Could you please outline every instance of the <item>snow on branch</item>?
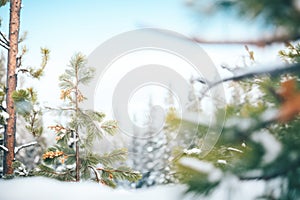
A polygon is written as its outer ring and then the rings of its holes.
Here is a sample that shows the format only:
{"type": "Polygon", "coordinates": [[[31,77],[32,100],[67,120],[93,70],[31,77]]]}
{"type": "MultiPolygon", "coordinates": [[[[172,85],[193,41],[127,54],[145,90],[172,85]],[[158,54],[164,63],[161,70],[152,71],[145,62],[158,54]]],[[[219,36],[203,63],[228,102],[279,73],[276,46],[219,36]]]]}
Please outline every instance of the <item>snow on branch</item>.
{"type": "Polygon", "coordinates": [[[236,148],[230,147],[228,147],[227,150],[236,152],[241,153],[242,153],[244,152],[236,148]]]}
{"type": "Polygon", "coordinates": [[[4,150],[4,151],[8,152],[8,148],[3,145],[0,145],[0,149],[4,150]]]}
{"type": "Polygon", "coordinates": [[[208,177],[209,181],[214,182],[218,181],[222,178],[222,174],[223,175],[221,170],[217,168],[211,163],[199,160],[195,158],[185,157],[184,157],[180,159],[179,163],[184,167],[188,168],[197,172],[203,173],[208,175],[208,177]]]}
{"type": "Polygon", "coordinates": [[[96,179],[97,182],[100,182],[101,181],[101,177],[99,173],[96,168],[90,165],[87,166],[94,172],[96,179]]]}
{"type": "MultiPolygon", "coordinates": [[[[300,63],[296,63],[294,64],[284,65],[260,66],[243,69],[236,70],[233,72],[234,74],[230,76],[214,82],[210,82],[206,81],[208,85],[208,86],[202,93],[202,95],[206,94],[209,90],[218,85],[224,82],[233,81],[238,81],[244,79],[261,75],[266,75],[275,76],[279,75],[283,73],[295,72],[300,71],[300,63]]],[[[203,79],[198,79],[194,80],[203,83],[203,79]]]]}
{"type": "Polygon", "coordinates": [[[26,144],[20,145],[22,146],[15,147],[15,154],[17,154],[21,149],[31,146],[33,146],[38,143],[35,141],[34,141],[26,144]]]}

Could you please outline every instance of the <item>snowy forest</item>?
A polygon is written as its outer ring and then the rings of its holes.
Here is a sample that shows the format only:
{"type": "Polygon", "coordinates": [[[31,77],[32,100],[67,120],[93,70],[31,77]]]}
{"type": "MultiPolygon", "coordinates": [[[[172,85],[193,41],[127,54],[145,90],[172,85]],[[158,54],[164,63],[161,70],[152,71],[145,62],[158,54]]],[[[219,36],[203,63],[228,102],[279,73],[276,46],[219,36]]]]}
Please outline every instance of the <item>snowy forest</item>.
{"type": "Polygon", "coordinates": [[[69,1],[58,1],[0,0],[0,200],[29,199],[126,199],[199,200],[203,199],[246,200],[291,200],[300,199],[300,134],[300,69],[300,0],[190,0],[142,1],[134,0],[112,1],[69,1]]]}

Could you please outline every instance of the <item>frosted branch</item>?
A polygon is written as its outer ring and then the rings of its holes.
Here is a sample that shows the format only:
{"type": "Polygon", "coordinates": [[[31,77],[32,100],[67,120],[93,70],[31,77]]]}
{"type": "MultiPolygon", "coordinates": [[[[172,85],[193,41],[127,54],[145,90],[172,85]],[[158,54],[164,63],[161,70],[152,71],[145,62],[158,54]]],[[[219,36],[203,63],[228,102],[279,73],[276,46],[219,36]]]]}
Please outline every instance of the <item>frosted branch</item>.
{"type": "Polygon", "coordinates": [[[96,177],[96,181],[99,182],[101,181],[101,178],[99,173],[96,168],[90,165],[88,165],[89,169],[90,167],[91,169],[94,173],[96,177]]]}
{"type": "Polygon", "coordinates": [[[244,152],[236,148],[230,147],[228,147],[227,150],[232,151],[239,152],[237,153],[242,153],[244,152]]]}
{"type": "Polygon", "coordinates": [[[75,111],[75,109],[71,107],[63,107],[55,108],[47,106],[46,105],[45,109],[57,111],[75,111]]]}
{"type": "Polygon", "coordinates": [[[0,149],[1,149],[7,152],[9,151],[8,148],[3,145],[0,145],[0,149]]]}
{"type": "MultiPolygon", "coordinates": [[[[300,71],[300,63],[296,63],[296,64],[285,65],[269,66],[262,66],[252,67],[247,69],[243,69],[234,71],[234,75],[230,76],[214,82],[206,82],[209,86],[203,91],[202,95],[206,94],[209,90],[218,85],[224,82],[233,81],[237,81],[252,77],[258,76],[261,75],[266,75],[275,76],[279,75],[283,73],[295,72],[300,71]]],[[[196,81],[203,83],[203,79],[196,79],[196,81]]]]}
{"type": "Polygon", "coordinates": [[[31,146],[33,146],[38,143],[35,141],[33,142],[31,142],[26,144],[20,145],[22,146],[15,147],[15,154],[17,154],[21,149],[31,146]]]}

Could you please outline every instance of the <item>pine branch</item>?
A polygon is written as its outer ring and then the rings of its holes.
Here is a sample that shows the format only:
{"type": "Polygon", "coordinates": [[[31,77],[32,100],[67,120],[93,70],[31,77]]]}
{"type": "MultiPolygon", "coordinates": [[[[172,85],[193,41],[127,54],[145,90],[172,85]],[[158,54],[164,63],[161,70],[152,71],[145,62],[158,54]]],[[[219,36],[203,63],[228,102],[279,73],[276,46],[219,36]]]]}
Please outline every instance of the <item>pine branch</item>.
{"type": "Polygon", "coordinates": [[[4,151],[8,152],[8,148],[3,145],[0,145],[0,149],[4,150],[4,151]]]}
{"type": "Polygon", "coordinates": [[[37,171],[36,170],[35,175],[48,177],[50,178],[54,178],[59,180],[68,181],[75,181],[74,177],[72,175],[70,170],[69,170],[62,172],[57,172],[53,169],[44,165],[39,165],[39,171],[37,171]]]}
{"type": "MultiPolygon", "coordinates": [[[[202,95],[206,94],[209,90],[222,83],[230,81],[237,81],[261,75],[265,75],[276,76],[280,75],[284,73],[296,72],[300,71],[300,63],[296,63],[296,64],[285,65],[271,66],[261,66],[245,69],[240,70],[236,70],[234,75],[229,77],[224,78],[215,82],[211,82],[205,81],[205,82],[208,86],[202,93],[202,95]]],[[[196,79],[196,81],[203,83],[203,79],[196,79]]]]}
{"type": "Polygon", "coordinates": [[[130,168],[126,167],[120,167],[117,169],[112,169],[96,168],[98,170],[103,172],[103,175],[101,176],[107,176],[110,178],[106,180],[113,179],[118,179],[132,181],[136,181],[140,179],[141,178],[141,174],[139,172],[131,170],[130,168]]]}
{"type": "Polygon", "coordinates": [[[99,157],[98,159],[100,163],[106,166],[112,165],[114,162],[119,161],[125,161],[127,156],[127,150],[125,149],[119,149],[115,150],[110,153],[104,154],[104,155],[99,157]]]}
{"type": "Polygon", "coordinates": [[[38,142],[34,141],[26,144],[20,145],[22,146],[15,147],[15,154],[17,154],[21,149],[32,146],[36,145],[37,143],[38,142]]]}
{"type": "Polygon", "coordinates": [[[73,86],[72,88],[69,89],[74,89],[74,84],[73,82],[67,79],[62,79],[62,81],[64,81],[68,83],[73,86]]]}

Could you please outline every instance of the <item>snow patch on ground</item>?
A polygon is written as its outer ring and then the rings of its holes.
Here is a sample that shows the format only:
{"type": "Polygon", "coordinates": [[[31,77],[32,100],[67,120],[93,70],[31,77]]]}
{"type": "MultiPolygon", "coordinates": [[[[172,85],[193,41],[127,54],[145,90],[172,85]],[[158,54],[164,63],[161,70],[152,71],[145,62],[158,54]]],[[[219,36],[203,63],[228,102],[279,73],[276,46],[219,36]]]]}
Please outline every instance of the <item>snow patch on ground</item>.
{"type": "Polygon", "coordinates": [[[254,200],[258,198],[258,197],[262,195],[266,188],[266,185],[264,181],[241,181],[236,177],[232,175],[227,175],[226,177],[222,179],[221,183],[217,187],[216,189],[209,197],[201,198],[201,200],[250,200],[254,200]]]}
{"type": "Polygon", "coordinates": [[[183,194],[186,188],[181,185],[174,185],[155,187],[148,189],[132,190],[114,189],[92,182],[83,182],[79,183],[63,182],[51,179],[38,177],[31,178],[18,178],[11,180],[0,180],[0,200],[24,200],[29,199],[34,200],[38,199],[49,200],[57,200],[64,199],[81,200],[85,199],[92,200],[96,199],[113,200],[117,199],[128,200],[148,200],[152,199],[159,200],[177,200],[183,199],[183,194]]]}
{"type": "Polygon", "coordinates": [[[16,178],[12,180],[0,180],[0,200],[26,200],[28,199],[33,200],[41,199],[46,200],[67,200],[65,199],[80,200],[86,199],[91,200],[97,200],[101,199],[108,200],[116,200],[120,199],[125,200],[202,200],[241,200],[239,199],[248,200],[252,200],[263,192],[265,188],[264,182],[260,181],[256,181],[242,182],[232,176],[224,178],[215,192],[214,191],[210,197],[197,196],[191,193],[185,194],[187,187],[183,185],[171,185],[157,186],[146,189],[133,190],[117,189],[112,189],[97,183],[91,182],[82,182],[78,183],[62,182],[52,179],[39,177],[25,178],[16,178]]]}

